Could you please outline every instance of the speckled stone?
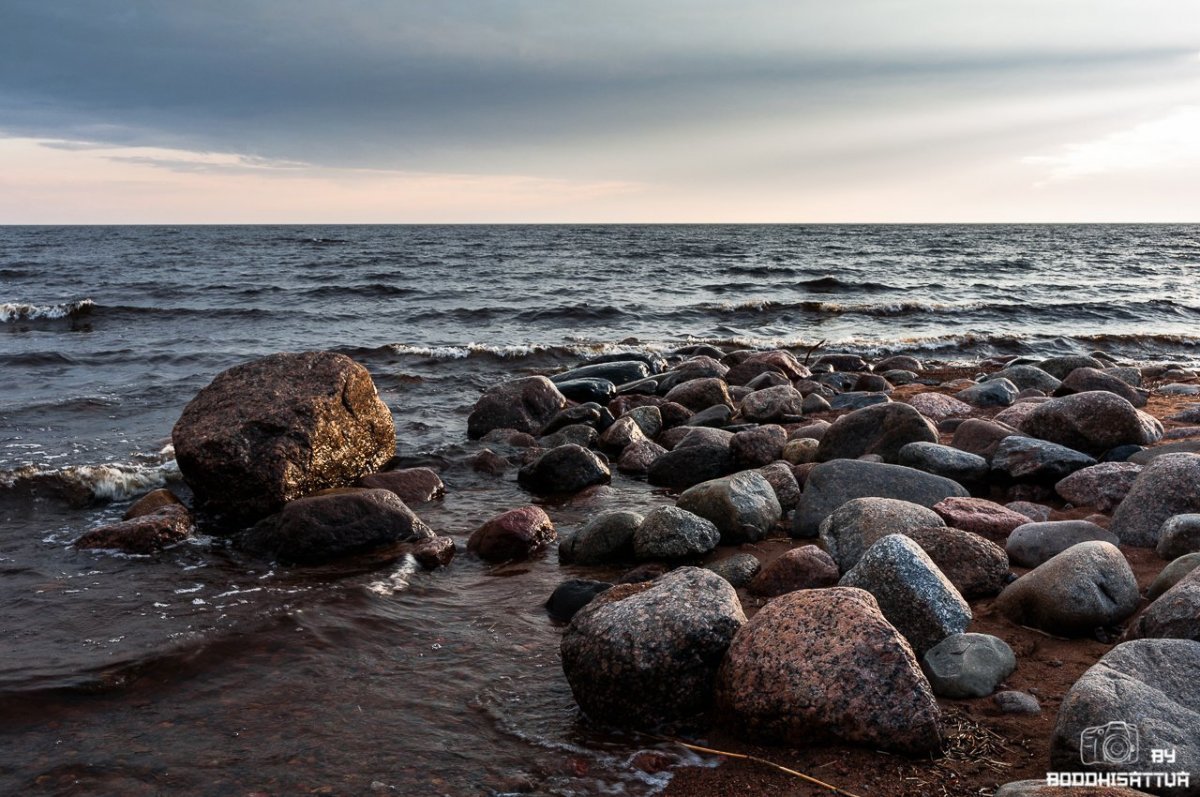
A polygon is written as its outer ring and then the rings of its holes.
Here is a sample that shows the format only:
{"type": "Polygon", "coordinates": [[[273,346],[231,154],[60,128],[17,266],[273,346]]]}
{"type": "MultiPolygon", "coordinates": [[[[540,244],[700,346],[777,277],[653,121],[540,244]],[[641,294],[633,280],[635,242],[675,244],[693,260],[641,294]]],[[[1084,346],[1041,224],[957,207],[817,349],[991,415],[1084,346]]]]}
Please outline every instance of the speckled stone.
{"type": "Polygon", "coordinates": [[[998,594],[1006,584],[1010,571],[1009,559],[1003,548],[975,533],[947,527],[925,527],[902,532],[919,544],[965,599],[998,594]]]}
{"type": "Polygon", "coordinates": [[[918,394],[910,397],[906,400],[908,404],[916,409],[925,417],[936,422],[951,418],[967,418],[972,414],[973,408],[968,404],[956,398],[944,394],[931,392],[918,394]]]}
{"type": "Polygon", "coordinates": [[[1061,445],[1026,437],[1010,436],[1001,441],[994,452],[991,465],[993,471],[1015,480],[1057,482],[1074,472],[1098,464],[1091,456],[1061,445]]]}
{"type": "Polygon", "coordinates": [[[907,641],[883,616],[874,598],[863,590],[837,587],[788,593],[769,602],[738,632],[721,667],[717,692],[717,706],[731,725],[754,736],[803,746],[833,738],[877,748],[917,754],[940,749],[939,707],[907,641]]]}
{"type": "Polygon", "coordinates": [[[439,475],[429,467],[417,467],[370,474],[359,479],[358,486],[369,488],[386,489],[396,494],[405,504],[424,503],[442,499],[445,494],[444,485],[439,475]]]}
{"type": "Polygon", "coordinates": [[[1007,407],[1013,403],[1019,390],[1015,384],[1004,378],[999,378],[969,387],[956,393],[955,398],[976,407],[1007,407]]]}
{"type": "Polygon", "coordinates": [[[615,510],[601,513],[589,520],[575,533],[564,537],[559,544],[559,557],[561,562],[585,565],[596,565],[631,560],[633,556],[633,537],[643,521],[643,515],[631,511],[615,510]]]}
{"type": "Polygon", "coordinates": [[[730,452],[734,466],[739,469],[760,467],[780,459],[787,439],[787,433],[781,426],[771,424],[735,433],[730,442],[730,452]]]}
{"type": "Polygon", "coordinates": [[[1124,639],[1161,638],[1174,638],[1200,641],[1200,570],[1193,570],[1151,603],[1129,628],[1124,639]]]}
{"type": "Polygon", "coordinates": [[[705,568],[715,573],[723,578],[736,588],[740,588],[748,585],[761,569],[761,564],[758,558],[752,554],[746,553],[739,553],[705,565],[705,568]]]}
{"type": "Polygon", "coordinates": [[[751,593],[765,597],[773,597],[797,590],[825,588],[837,585],[840,575],[836,564],[829,554],[814,545],[805,545],[786,552],[764,567],[754,578],[748,587],[751,593]]]}
{"type": "Polygon", "coordinates": [[[509,429],[537,435],[566,405],[566,399],[548,378],[541,376],[533,376],[505,382],[491,388],[477,401],[468,419],[468,435],[473,439],[478,439],[495,429],[509,429]]]}
{"type": "Polygon", "coordinates": [[[677,500],[677,506],[711,521],[719,531],[723,544],[738,544],[757,541],[765,536],[782,518],[783,511],[770,482],[758,471],[743,471],[733,475],[700,483],[684,491],[677,500]]]}
{"type": "Polygon", "coordinates": [[[1184,555],[1200,551],[1200,514],[1192,513],[1175,515],[1165,521],[1160,529],[1156,552],[1162,559],[1173,560],[1184,555]]]}
{"type": "Polygon", "coordinates": [[[918,528],[944,525],[940,517],[929,508],[910,502],[887,498],[866,497],[848,501],[822,521],[818,535],[823,545],[843,573],[850,570],[876,541],[889,534],[902,533],[918,528]]]}
{"type": "Polygon", "coordinates": [[[616,585],[579,610],[564,633],[560,646],[564,673],[575,698],[584,712],[594,720],[621,727],[650,728],[663,722],[687,718],[707,709],[711,705],[718,668],[745,616],[733,587],[720,576],[703,569],[684,566],[647,583],[616,585]]]}
{"type": "Polygon", "coordinates": [[[567,444],[547,451],[519,471],[518,480],[522,487],[533,492],[543,494],[572,493],[597,484],[607,484],[611,479],[611,473],[607,463],[591,451],[576,444],[567,444]]]}
{"type": "Polygon", "coordinates": [[[474,532],[468,540],[468,550],[491,562],[498,562],[526,558],[540,550],[556,539],[556,531],[548,515],[539,507],[525,506],[502,513],[490,519],[474,532]]]}
{"type": "Polygon", "coordinates": [[[626,415],[618,419],[599,436],[598,443],[599,447],[610,453],[619,453],[632,444],[643,442],[648,440],[641,427],[633,417],[626,415]]]}
{"type": "Polygon", "coordinates": [[[1034,715],[1041,713],[1041,705],[1036,697],[1025,692],[1010,690],[996,692],[992,700],[1002,713],[1034,715]]]}
{"type": "Polygon", "coordinates": [[[1152,601],[1166,592],[1185,576],[1200,566],[1200,553],[1192,553],[1180,557],[1170,562],[1158,575],[1147,590],[1147,597],[1152,601]]]}
{"type": "Polygon", "coordinates": [[[1020,390],[1031,389],[1037,389],[1047,393],[1052,392],[1060,386],[1060,380],[1037,366],[1029,365],[1013,365],[985,377],[985,381],[990,381],[994,379],[1006,379],[1011,382],[1020,390]]]}
{"type": "Polygon", "coordinates": [[[785,513],[795,508],[801,497],[801,488],[789,463],[785,461],[777,461],[758,469],[758,470],[772,487],[782,509],[785,513]]]}
{"type": "Polygon", "coordinates": [[[1065,500],[1077,506],[1094,506],[1099,512],[1110,513],[1126,497],[1143,466],[1127,462],[1103,462],[1077,471],[1055,484],[1055,491],[1065,500]]]}
{"type": "Polygon", "coordinates": [[[1110,449],[1125,444],[1148,445],[1160,439],[1164,433],[1161,422],[1138,410],[1124,398],[1105,391],[1090,391],[1053,399],[1038,405],[1021,426],[1027,434],[1089,454],[1101,454],[1110,449]]]}
{"type": "Polygon", "coordinates": [[[616,467],[619,472],[632,475],[642,475],[647,474],[652,466],[659,458],[667,453],[667,449],[652,441],[644,440],[630,445],[622,451],[618,459],[616,467]]]}
{"type": "Polygon", "coordinates": [[[894,534],[881,538],[870,547],[855,566],[841,578],[840,586],[864,588],[875,597],[884,616],[902,632],[919,656],[948,636],[965,631],[973,618],[969,606],[952,584],[914,540],[902,535],[894,534]]]}
{"type": "Polygon", "coordinates": [[[648,513],[633,535],[634,553],[638,559],[683,559],[699,557],[715,548],[720,540],[720,532],[712,522],[693,513],[676,507],[661,506],[648,513]]]}
{"type": "Polygon", "coordinates": [[[817,461],[827,461],[842,458],[852,459],[869,454],[878,454],[885,462],[894,463],[901,448],[911,442],[938,442],[938,434],[933,424],[909,404],[890,402],[856,410],[838,418],[822,437],[817,454],[817,461]]]}
{"type": "Polygon", "coordinates": [[[1200,454],[1169,454],[1157,458],[1143,468],[1126,497],[1114,512],[1110,529],[1124,544],[1141,547],[1156,547],[1162,524],[1173,515],[1200,512],[1200,454]]]}
{"type": "Polygon", "coordinates": [[[990,540],[1003,541],[1016,528],[1029,522],[1028,517],[986,499],[969,497],[950,497],[934,505],[933,509],[949,526],[978,534],[990,540]]]}
{"type": "Polygon", "coordinates": [[[1060,553],[1079,543],[1098,540],[1115,545],[1119,542],[1115,535],[1094,523],[1084,520],[1067,520],[1024,524],[1013,531],[1006,540],[1005,549],[1011,562],[1020,567],[1035,568],[1060,553]]]}
{"type": "Polygon", "coordinates": [[[147,555],[180,542],[192,535],[194,528],[191,516],[183,505],[177,504],[162,505],[153,510],[119,522],[94,528],[82,535],[74,544],[75,548],[90,549],[117,550],[132,554],[147,555]]]}
{"type": "Polygon", "coordinates": [[[747,421],[766,423],[794,421],[802,416],[804,397],[792,385],[781,385],[752,392],[742,400],[740,407],[741,416],[747,421]]]}

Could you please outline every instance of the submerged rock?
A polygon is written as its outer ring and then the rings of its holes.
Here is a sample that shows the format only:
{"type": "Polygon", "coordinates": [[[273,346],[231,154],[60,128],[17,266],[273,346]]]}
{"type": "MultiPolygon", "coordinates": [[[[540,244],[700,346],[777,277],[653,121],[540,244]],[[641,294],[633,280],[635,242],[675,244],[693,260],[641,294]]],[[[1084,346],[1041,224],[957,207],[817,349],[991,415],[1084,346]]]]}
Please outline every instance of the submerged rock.
{"type": "Polygon", "coordinates": [[[557,538],[556,531],[550,519],[541,508],[533,506],[525,506],[502,513],[488,520],[471,535],[468,541],[468,550],[486,561],[497,562],[525,559],[541,550],[557,538]]]}
{"type": "Polygon", "coordinates": [[[164,504],[152,510],[125,520],[91,529],[74,542],[74,547],[81,549],[94,549],[117,550],[127,553],[146,555],[178,543],[190,537],[194,530],[191,516],[181,504],[164,504]]]}
{"type": "Polygon", "coordinates": [[[521,486],[533,492],[541,494],[573,493],[597,484],[607,484],[611,479],[611,472],[607,464],[593,452],[575,444],[566,444],[545,452],[534,461],[520,469],[517,479],[521,486]]]}
{"type": "Polygon", "coordinates": [[[506,428],[534,435],[539,434],[566,405],[566,399],[550,379],[539,376],[533,376],[507,381],[493,387],[479,398],[468,418],[468,436],[472,439],[481,438],[492,430],[506,428]]]}

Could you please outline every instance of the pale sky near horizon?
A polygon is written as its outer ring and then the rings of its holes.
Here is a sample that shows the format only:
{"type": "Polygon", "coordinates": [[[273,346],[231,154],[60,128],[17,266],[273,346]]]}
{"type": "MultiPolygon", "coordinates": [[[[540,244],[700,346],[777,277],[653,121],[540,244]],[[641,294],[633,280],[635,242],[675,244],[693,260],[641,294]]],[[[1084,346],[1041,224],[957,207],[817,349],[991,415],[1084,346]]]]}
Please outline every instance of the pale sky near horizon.
{"type": "Polygon", "coordinates": [[[0,4],[0,223],[521,222],[1200,222],[1200,4],[1192,0],[997,0],[987,3],[940,0],[561,2],[546,0],[199,0],[187,3],[2,0],[0,4]]]}

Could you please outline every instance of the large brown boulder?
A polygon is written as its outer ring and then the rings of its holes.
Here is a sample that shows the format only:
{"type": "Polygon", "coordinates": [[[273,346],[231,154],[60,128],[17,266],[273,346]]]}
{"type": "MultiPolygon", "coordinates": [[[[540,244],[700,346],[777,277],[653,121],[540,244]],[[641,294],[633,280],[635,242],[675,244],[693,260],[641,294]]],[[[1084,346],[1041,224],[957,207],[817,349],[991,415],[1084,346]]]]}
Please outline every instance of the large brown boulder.
{"type": "Polygon", "coordinates": [[[502,513],[488,520],[471,535],[468,541],[468,550],[488,562],[499,562],[524,559],[543,549],[557,538],[557,532],[548,515],[539,507],[525,506],[502,513]]]}
{"type": "Polygon", "coordinates": [[[468,418],[468,436],[472,439],[481,438],[492,430],[506,428],[536,435],[566,406],[566,399],[552,381],[542,376],[532,376],[504,382],[491,388],[478,399],[468,418]]]}
{"type": "Polygon", "coordinates": [[[237,522],[250,522],[279,510],[285,503],[321,489],[346,485],[380,467],[396,452],[392,413],[380,399],[368,371],[344,355],[327,352],[273,355],[223,371],[186,406],[172,433],[177,462],[195,497],[196,505],[237,522]]]}
{"type": "Polygon", "coordinates": [[[884,618],[873,596],[860,589],[838,587],[790,592],[769,602],[737,633],[721,667],[717,690],[717,706],[736,728],[770,740],[803,745],[832,738],[905,753],[924,753],[940,749],[939,708],[908,641],[884,618]]]}

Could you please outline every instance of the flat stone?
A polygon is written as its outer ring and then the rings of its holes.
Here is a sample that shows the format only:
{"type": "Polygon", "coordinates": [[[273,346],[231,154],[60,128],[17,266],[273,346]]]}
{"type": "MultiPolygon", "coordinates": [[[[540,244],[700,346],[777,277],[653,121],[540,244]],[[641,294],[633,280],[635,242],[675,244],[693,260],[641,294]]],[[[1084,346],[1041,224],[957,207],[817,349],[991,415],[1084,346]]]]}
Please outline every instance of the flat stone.
{"type": "Polygon", "coordinates": [[[132,554],[147,555],[183,541],[192,535],[194,527],[190,514],[183,505],[166,503],[150,511],[116,523],[104,525],[90,530],[75,541],[74,546],[79,549],[93,549],[116,550],[132,554]]]}
{"type": "Polygon", "coordinates": [[[1019,390],[1036,389],[1048,394],[1057,389],[1062,384],[1060,380],[1046,371],[1034,365],[1012,365],[985,377],[986,382],[996,379],[1005,379],[1012,383],[1019,390]]]}
{"type": "Polygon", "coordinates": [[[1122,397],[1135,407],[1146,407],[1148,391],[1134,387],[1116,376],[1097,369],[1084,367],[1073,370],[1062,382],[1056,393],[1060,395],[1093,391],[1107,391],[1122,397]]]}
{"type": "Polygon", "coordinates": [[[950,418],[965,418],[970,416],[974,410],[972,406],[954,397],[939,393],[930,392],[913,395],[905,400],[908,404],[916,409],[925,417],[937,422],[950,418]]]}
{"type": "Polygon", "coordinates": [[[914,442],[901,447],[896,463],[968,484],[980,481],[986,478],[989,472],[989,463],[983,457],[948,446],[926,442],[914,442]]]}
{"type": "Polygon", "coordinates": [[[982,498],[966,497],[950,497],[934,505],[932,509],[949,526],[978,534],[990,540],[1004,541],[1012,531],[1030,521],[1026,516],[1000,505],[982,498]]]}

